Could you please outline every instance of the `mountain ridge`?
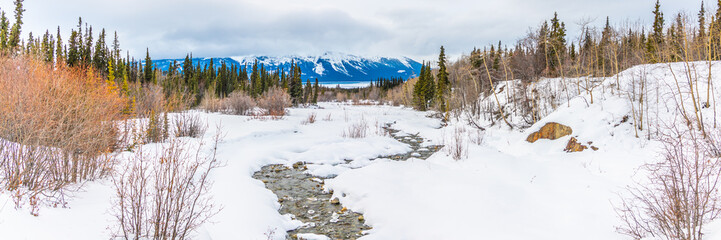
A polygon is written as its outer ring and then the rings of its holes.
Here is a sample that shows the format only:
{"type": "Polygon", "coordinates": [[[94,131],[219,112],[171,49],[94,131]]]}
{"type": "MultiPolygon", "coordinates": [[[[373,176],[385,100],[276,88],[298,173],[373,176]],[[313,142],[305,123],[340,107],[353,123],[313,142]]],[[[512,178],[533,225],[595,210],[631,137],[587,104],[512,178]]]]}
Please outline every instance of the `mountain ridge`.
{"type": "MultiPolygon", "coordinates": [[[[301,69],[301,77],[304,81],[308,79],[318,79],[321,84],[353,84],[370,82],[382,78],[399,78],[408,79],[416,77],[420,71],[422,64],[408,57],[364,57],[348,54],[332,52],[327,52],[321,55],[313,55],[303,56],[297,55],[275,56],[252,55],[211,58],[192,58],[193,66],[202,66],[209,65],[212,58],[214,68],[218,68],[224,63],[229,66],[233,65],[241,67],[247,67],[249,73],[255,61],[269,71],[274,72],[282,69],[288,72],[292,63],[297,64],[301,69]]],[[[154,65],[165,72],[175,60],[181,68],[184,59],[163,59],[153,60],[154,65]]]]}

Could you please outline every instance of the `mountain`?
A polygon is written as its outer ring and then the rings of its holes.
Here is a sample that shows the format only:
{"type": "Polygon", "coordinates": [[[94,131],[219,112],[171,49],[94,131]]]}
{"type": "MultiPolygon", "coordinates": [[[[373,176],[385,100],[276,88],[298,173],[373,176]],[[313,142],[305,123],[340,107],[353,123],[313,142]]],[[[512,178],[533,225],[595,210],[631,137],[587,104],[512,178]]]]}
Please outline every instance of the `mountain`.
{"type": "MultiPolygon", "coordinates": [[[[399,77],[405,79],[416,77],[421,68],[421,63],[405,57],[400,58],[382,57],[363,57],[340,53],[328,52],[320,56],[284,56],[280,57],[262,56],[248,56],[213,58],[193,58],[193,64],[208,65],[212,59],[214,67],[219,67],[223,62],[227,65],[247,66],[250,74],[250,69],[256,60],[265,67],[268,71],[275,71],[279,69],[285,69],[287,73],[290,68],[291,63],[295,62],[300,65],[303,81],[318,78],[319,82],[326,85],[366,83],[381,78],[399,77]]],[[[161,59],[152,61],[157,68],[167,71],[170,65],[173,61],[177,61],[181,67],[184,59],[161,59]]]]}

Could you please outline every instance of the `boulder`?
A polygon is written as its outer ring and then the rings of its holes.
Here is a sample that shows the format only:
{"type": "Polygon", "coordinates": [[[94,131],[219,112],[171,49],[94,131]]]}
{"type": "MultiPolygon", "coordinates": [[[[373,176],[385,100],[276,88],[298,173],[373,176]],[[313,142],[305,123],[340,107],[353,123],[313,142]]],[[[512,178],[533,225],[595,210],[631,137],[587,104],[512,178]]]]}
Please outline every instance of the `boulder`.
{"type": "Polygon", "coordinates": [[[566,148],[563,150],[570,153],[571,152],[581,152],[588,148],[588,147],[578,142],[576,138],[575,137],[571,137],[571,138],[567,144],[566,148]]]}
{"type": "Polygon", "coordinates": [[[548,139],[553,140],[572,134],[572,130],[570,127],[557,123],[553,122],[549,122],[544,125],[540,130],[531,134],[527,137],[527,141],[532,143],[540,139],[548,139]]]}

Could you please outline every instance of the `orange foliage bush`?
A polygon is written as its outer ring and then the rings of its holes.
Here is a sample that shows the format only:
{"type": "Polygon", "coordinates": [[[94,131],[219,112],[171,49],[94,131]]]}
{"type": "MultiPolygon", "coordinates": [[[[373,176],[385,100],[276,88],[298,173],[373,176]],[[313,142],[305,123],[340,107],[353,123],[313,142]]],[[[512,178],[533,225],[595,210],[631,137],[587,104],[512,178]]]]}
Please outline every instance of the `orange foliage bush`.
{"type": "Polygon", "coordinates": [[[31,58],[23,57],[8,58],[0,56],[0,184],[6,189],[18,191],[16,201],[17,205],[26,193],[34,200],[41,192],[43,196],[54,195],[45,191],[58,192],[70,183],[98,177],[110,170],[114,161],[111,153],[117,146],[119,136],[115,121],[123,117],[121,112],[128,101],[119,95],[116,86],[91,70],[52,65],[31,58]],[[20,189],[27,189],[25,193],[19,193],[20,189]]]}

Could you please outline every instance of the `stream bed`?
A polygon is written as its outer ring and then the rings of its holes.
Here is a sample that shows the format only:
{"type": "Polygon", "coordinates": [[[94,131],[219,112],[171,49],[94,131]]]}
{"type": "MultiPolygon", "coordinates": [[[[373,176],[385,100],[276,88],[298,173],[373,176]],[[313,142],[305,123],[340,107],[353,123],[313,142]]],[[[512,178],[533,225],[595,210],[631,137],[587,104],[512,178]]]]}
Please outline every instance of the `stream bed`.
{"type": "MultiPolygon", "coordinates": [[[[363,216],[342,206],[337,198],[331,199],[333,192],[324,190],[324,183],[327,178],[317,177],[306,173],[307,167],[304,162],[297,162],[290,167],[280,164],[263,166],[260,171],[254,173],[253,178],[261,180],[269,190],[278,196],[278,200],[281,204],[279,211],[282,215],[291,214],[293,218],[302,221],[304,225],[294,230],[289,231],[287,239],[303,239],[308,236],[325,236],[331,239],[357,239],[364,235],[364,231],[371,229],[365,222],[363,216]]],[[[399,134],[399,131],[391,128],[392,124],[387,124],[384,128],[386,132],[399,141],[411,146],[412,150],[406,153],[380,157],[398,161],[404,161],[410,158],[426,159],[443,147],[439,145],[435,145],[423,147],[422,143],[426,140],[417,135],[399,134]]]]}

